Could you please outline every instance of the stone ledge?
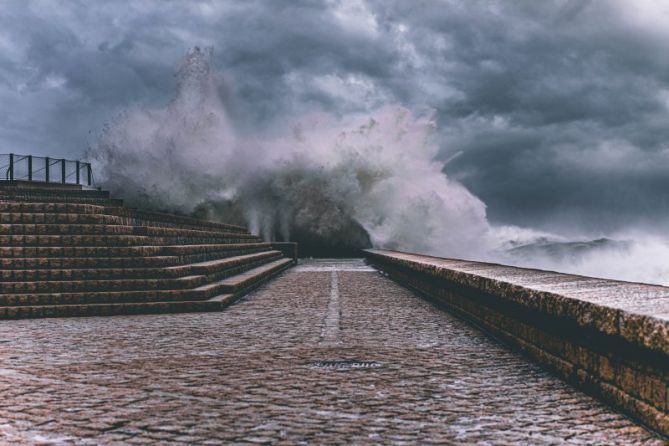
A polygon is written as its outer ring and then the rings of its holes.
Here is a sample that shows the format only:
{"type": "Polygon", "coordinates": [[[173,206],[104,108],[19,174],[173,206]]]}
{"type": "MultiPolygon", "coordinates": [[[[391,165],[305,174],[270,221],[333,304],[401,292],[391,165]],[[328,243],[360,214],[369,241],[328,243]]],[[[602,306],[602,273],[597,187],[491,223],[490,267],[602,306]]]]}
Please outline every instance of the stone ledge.
{"type": "Polygon", "coordinates": [[[669,287],[601,279],[479,262],[445,259],[391,251],[367,250],[368,255],[386,258],[416,271],[432,275],[459,285],[468,287],[540,312],[571,319],[580,326],[593,328],[606,334],[619,336],[632,343],[669,355],[669,287]]]}
{"type": "Polygon", "coordinates": [[[365,250],[366,258],[395,279],[481,326],[501,339],[513,345],[572,383],[643,422],[665,435],[669,435],[669,288],[658,286],[601,279],[477,262],[439,258],[385,250],[365,250]]]}

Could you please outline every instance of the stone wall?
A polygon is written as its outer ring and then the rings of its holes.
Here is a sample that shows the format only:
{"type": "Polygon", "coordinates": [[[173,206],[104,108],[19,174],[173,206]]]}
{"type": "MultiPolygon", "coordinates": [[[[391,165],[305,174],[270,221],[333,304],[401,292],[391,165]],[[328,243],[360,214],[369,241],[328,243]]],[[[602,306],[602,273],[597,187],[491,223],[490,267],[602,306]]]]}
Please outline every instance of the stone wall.
{"type": "Polygon", "coordinates": [[[575,385],[665,435],[669,435],[669,288],[665,287],[600,279],[476,262],[447,259],[381,250],[365,250],[367,260],[399,282],[419,292],[438,304],[478,325],[499,339],[515,347],[575,385]]]}
{"type": "Polygon", "coordinates": [[[243,227],[176,215],[124,207],[121,200],[111,198],[108,192],[55,183],[0,182],[0,319],[204,311],[219,311],[245,293],[294,264],[297,250],[296,245],[281,245],[279,249],[251,234],[243,227]]]}

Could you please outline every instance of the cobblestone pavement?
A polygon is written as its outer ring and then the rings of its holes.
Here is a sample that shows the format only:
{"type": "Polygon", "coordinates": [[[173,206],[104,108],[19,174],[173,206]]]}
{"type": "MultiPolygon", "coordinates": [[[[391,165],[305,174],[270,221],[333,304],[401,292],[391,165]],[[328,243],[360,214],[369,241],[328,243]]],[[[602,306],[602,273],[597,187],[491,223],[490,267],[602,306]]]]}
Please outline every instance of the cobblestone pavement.
{"type": "Polygon", "coordinates": [[[218,444],[236,443],[316,444],[330,443],[413,444],[664,444],[662,440],[499,345],[474,328],[436,308],[357,261],[314,261],[298,266],[221,313],[4,321],[0,325],[0,435],[4,444],[74,443],[83,444],[218,444]],[[356,361],[338,365],[326,361],[356,361]]]}

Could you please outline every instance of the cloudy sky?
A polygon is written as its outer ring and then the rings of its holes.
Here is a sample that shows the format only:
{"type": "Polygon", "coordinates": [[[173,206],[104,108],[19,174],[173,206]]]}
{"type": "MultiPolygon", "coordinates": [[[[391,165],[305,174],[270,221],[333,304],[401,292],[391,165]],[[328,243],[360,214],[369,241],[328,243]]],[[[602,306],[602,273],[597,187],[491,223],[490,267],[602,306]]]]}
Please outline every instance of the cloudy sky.
{"type": "Polygon", "coordinates": [[[136,106],[156,106],[168,102],[174,93],[174,70],[192,46],[214,47],[215,65],[226,81],[221,90],[238,125],[250,131],[280,125],[282,118],[320,110],[341,116],[373,110],[385,104],[401,104],[417,112],[433,110],[438,118],[441,159],[449,159],[445,173],[461,182],[487,204],[490,221],[568,232],[597,234],[633,227],[660,232],[669,224],[669,3],[661,0],[525,1],[370,0],[330,1],[287,0],[118,2],[0,0],[0,151],[78,157],[98,135],[104,124],[124,109],[136,106]]]}

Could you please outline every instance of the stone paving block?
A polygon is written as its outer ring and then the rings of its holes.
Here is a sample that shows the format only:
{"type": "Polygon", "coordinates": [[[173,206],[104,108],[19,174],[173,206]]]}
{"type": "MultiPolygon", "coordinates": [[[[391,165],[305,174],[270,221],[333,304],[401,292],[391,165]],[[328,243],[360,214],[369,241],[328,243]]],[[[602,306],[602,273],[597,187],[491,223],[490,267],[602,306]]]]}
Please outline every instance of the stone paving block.
{"type": "Polygon", "coordinates": [[[198,444],[255,441],[292,444],[303,442],[446,444],[506,443],[511,444],[664,444],[663,440],[507,350],[467,324],[434,307],[372,271],[337,271],[338,299],[333,307],[332,271],[297,272],[288,273],[222,313],[62,320],[5,321],[0,327],[0,340],[10,337],[12,343],[0,343],[0,354],[14,358],[4,365],[11,373],[0,374],[0,400],[19,410],[0,412],[0,416],[13,425],[14,435],[75,439],[80,444],[100,444],[120,438],[146,444],[197,438],[198,444]],[[381,368],[336,371],[314,368],[309,364],[324,359],[378,361],[381,368]],[[40,411],[39,420],[56,419],[45,425],[38,425],[25,403],[42,400],[59,418],[40,411]],[[323,332],[328,313],[340,313],[336,337],[323,332]],[[121,427],[106,431],[113,423],[122,423],[121,427]]]}

